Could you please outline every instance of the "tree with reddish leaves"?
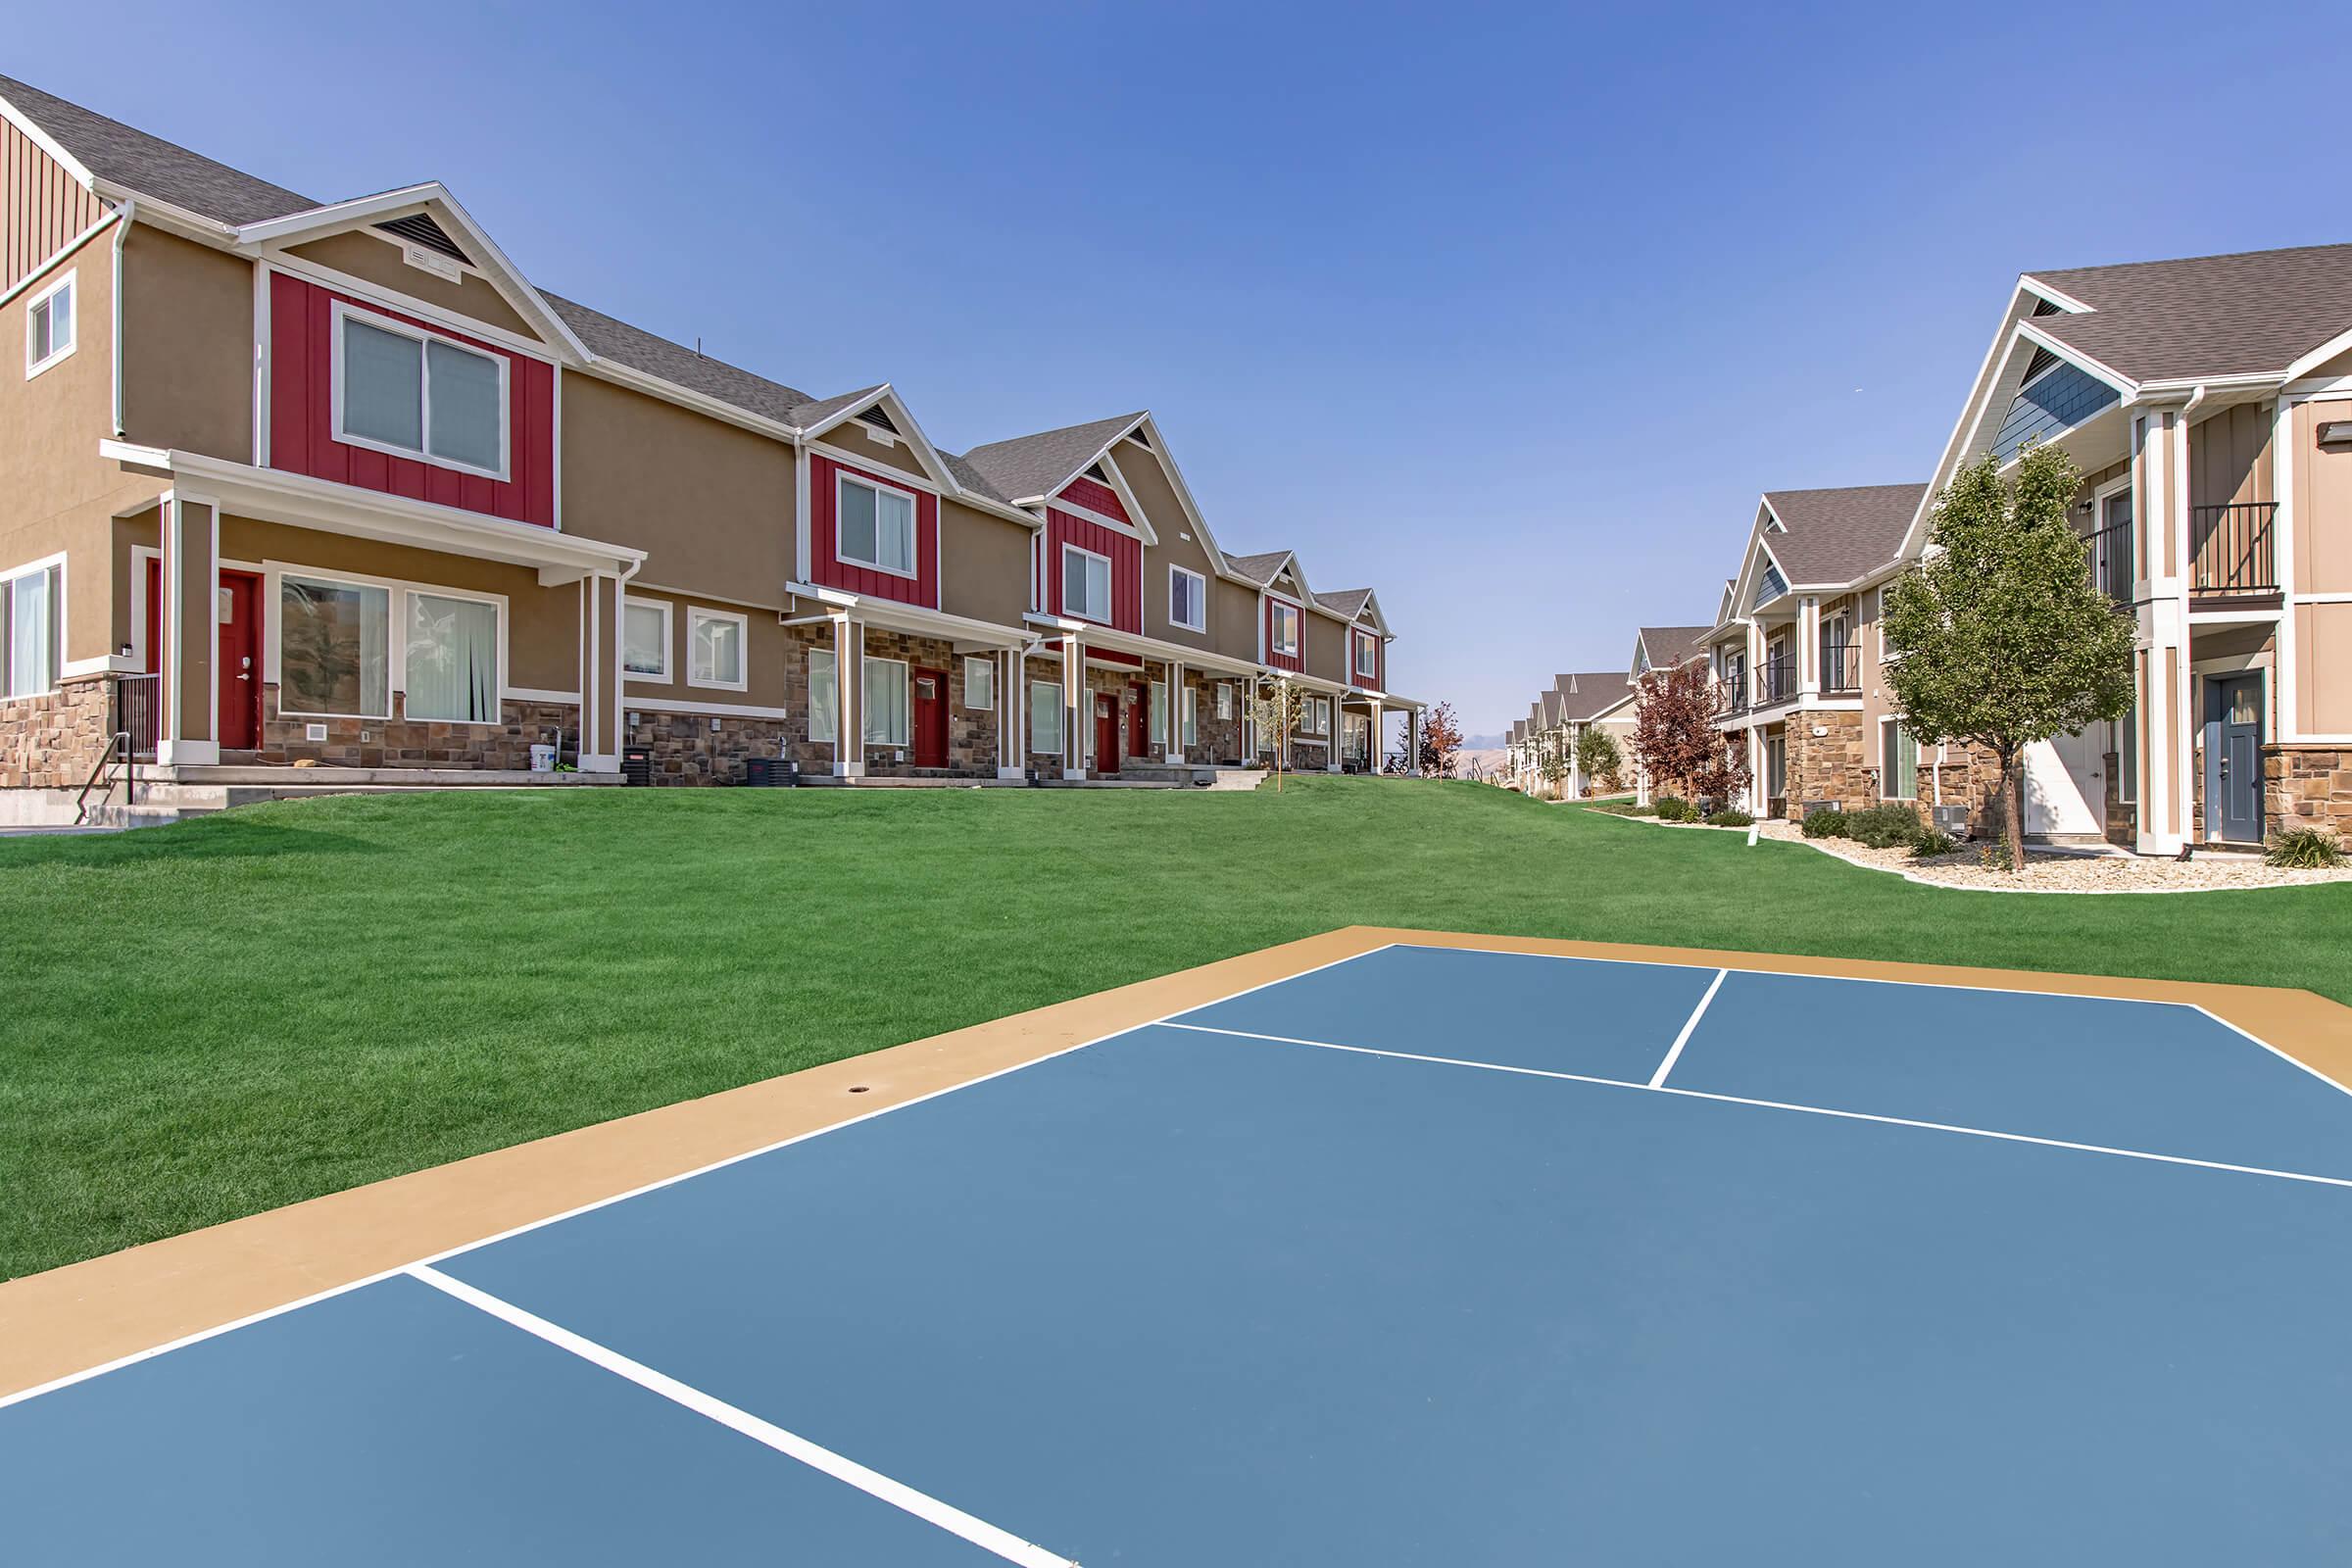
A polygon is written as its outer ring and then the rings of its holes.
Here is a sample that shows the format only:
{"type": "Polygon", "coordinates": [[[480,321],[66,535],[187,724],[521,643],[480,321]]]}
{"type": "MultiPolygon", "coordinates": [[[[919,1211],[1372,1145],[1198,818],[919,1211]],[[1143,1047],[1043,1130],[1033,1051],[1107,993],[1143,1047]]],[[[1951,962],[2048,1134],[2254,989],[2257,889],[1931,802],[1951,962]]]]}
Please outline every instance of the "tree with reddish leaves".
{"type": "Polygon", "coordinates": [[[1464,739],[1451,704],[1441,703],[1427,710],[1423,717],[1420,730],[1420,756],[1414,760],[1421,771],[1433,777],[1451,777],[1454,758],[1464,739]]]}
{"type": "Polygon", "coordinates": [[[1686,798],[1728,801],[1749,783],[1749,769],[1738,736],[1715,727],[1716,702],[1712,681],[1702,668],[1687,665],[1670,670],[1651,670],[1641,678],[1632,750],[1654,784],[1675,785],[1686,798]]]}

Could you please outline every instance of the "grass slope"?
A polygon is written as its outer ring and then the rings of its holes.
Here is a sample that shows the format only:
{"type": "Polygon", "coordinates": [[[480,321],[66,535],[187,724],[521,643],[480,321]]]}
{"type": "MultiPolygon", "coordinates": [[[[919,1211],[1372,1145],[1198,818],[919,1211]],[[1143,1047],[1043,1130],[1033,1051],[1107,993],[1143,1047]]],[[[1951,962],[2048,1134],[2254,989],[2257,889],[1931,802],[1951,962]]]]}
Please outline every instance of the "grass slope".
{"type": "Polygon", "coordinates": [[[1252,795],[1027,791],[574,791],[316,801],[113,837],[0,840],[0,1277],[28,1271],[1352,922],[2303,986],[2352,1002],[2352,886],[2159,898],[2028,898],[1924,889],[1792,846],[1658,830],[1474,786],[1313,778],[1252,795]]]}

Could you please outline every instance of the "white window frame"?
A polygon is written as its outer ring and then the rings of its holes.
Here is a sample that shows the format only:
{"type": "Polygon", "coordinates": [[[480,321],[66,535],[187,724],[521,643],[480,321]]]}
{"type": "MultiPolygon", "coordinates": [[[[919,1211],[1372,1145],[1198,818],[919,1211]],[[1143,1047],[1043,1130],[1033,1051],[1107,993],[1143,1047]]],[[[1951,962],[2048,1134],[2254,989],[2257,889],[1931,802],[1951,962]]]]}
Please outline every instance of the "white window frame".
{"type": "Polygon", "coordinates": [[[1169,744],[1168,735],[1170,716],[1168,683],[1163,680],[1148,682],[1147,703],[1147,721],[1148,745],[1164,748],[1169,744]]]}
{"type": "Polygon", "coordinates": [[[397,684],[392,688],[400,694],[403,722],[412,721],[408,712],[408,631],[413,613],[412,600],[420,597],[490,605],[495,615],[495,653],[494,705],[498,710],[488,719],[417,718],[414,722],[451,723],[490,728],[504,723],[503,707],[508,688],[509,662],[509,607],[504,596],[445,588],[428,583],[404,584],[393,596],[397,632],[392,662],[397,684]]]}
{"type": "Polygon", "coordinates": [[[742,692],[748,690],[751,659],[748,616],[743,613],[697,606],[688,606],[688,617],[686,684],[698,688],[742,692]],[[733,621],[739,629],[739,680],[698,679],[695,667],[695,639],[699,625],[706,620],[733,621]]]}
{"type": "Polygon", "coordinates": [[[1181,709],[1182,738],[1180,744],[1187,747],[1197,745],[1199,740],[1199,688],[1189,685],[1184,688],[1181,709]]]}
{"type": "Polygon", "coordinates": [[[1379,676],[1379,661],[1377,637],[1359,629],[1351,629],[1354,649],[1353,673],[1358,679],[1377,680],[1379,676]],[[1366,667],[1368,656],[1370,667],[1366,667]]]}
{"type": "Polygon", "coordinates": [[[1206,630],[1206,579],[1203,574],[1179,565],[1169,566],[1168,622],[1173,627],[1203,634],[1206,630]],[[1189,580],[1192,585],[1192,602],[1196,608],[1197,619],[1179,618],[1176,607],[1176,588],[1179,580],[1189,580]]]}
{"type": "Polygon", "coordinates": [[[963,706],[967,710],[994,711],[996,707],[995,682],[996,664],[994,660],[986,656],[967,656],[962,657],[962,678],[963,706]],[[979,676],[978,684],[985,688],[986,701],[975,700],[973,695],[975,684],[975,671],[979,676]]]}
{"type": "MultiPolygon", "coordinates": [[[[920,495],[912,489],[891,484],[844,468],[836,470],[836,490],[833,530],[835,559],[840,564],[913,581],[919,579],[921,516],[920,495]],[[878,560],[863,560],[848,556],[842,547],[842,491],[853,484],[881,494],[888,493],[904,496],[908,504],[908,558],[915,569],[903,570],[882,564],[878,560]]],[[[879,556],[880,508],[876,507],[876,555],[879,556]]]]}
{"type": "Polygon", "coordinates": [[[1215,717],[1221,721],[1230,721],[1234,716],[1234,685],[1230,682],[1220,682],[1215,686],[1217,697],[1215,708],[1215,717]]]}
{"type": "Polygon", "coordinates": [[[78,345],[78,304],[77,270],[70,270],[28,299],[25,315],[25,378],[29,380],[73,356],[78,345]],[[63,349],[56,347],[55,315],[52,311],[51,350],[47,356],[35,359],[33,328],[34,316],[51,303],[61,292],[67,295],[66,311],[67,340],[63,349]]]}
{"type": "MultiPolygon", "coordinates": [[[[333,439],[340,443],[458,472],[509,482],[512,464],[512,360],[506,355],[459,339],[449,334],[403,321],[342,300],[335,300],[331,318],[330,384],[333,439]],[[377,329],[423,343],[437,341],[456,351],[490,360],[498,369],[499,464],[492,469],[432,454],[429,450],[412,450],[347,431],[345,424],[345,322],[354,319],[377,329]]],[[[431,379],[429,356],[420,349],[420,439],[428,449],[431,437],[431,379]]]]}
{"type": "Polygon", "coordinates": [[[859,728],[865,747],[909,750],[911,743],[911,699],[910,672],[908,661],[863,656],[860,675],[859,728]],[[898,708],[905,729],[897,736],[877,736],[867,731],[874,710],[868,699],[874,688],[877,665],[895,669],[902,696],[898,708]]]}
{"type": "Polygon", "coordinates": [[[668,685],[674,681],[674,607],[669,601],[632,596],[623,596],[623,628],[625,632],[627,611],[633,609],[659,610],[662,619],[662,632],[661,636],[662,665],[658,671],[632,671],[626,666],[624,637],[622,675],[624,680],[632,683],[668,685]]]}
{"type": "Polygon", "coordinates": [[[1059,681],[1033,681],[1031,685],[1028,734],[1025,738],[1027,754],[1063,756],[1065,741],[1062,686],[1059,681]],[[1049,716],[1051,720],[1051,744],[1042,743],[1038,732],[1041,722],[1049,716]]]}
{"type": "Polygon", "coordinates": [[[1115,613],[1116,583],[1114,563],[1109,557],[1073,543],[1063,542],[1060,562],[1062,613],[1066,616],[1105,625],[1111,624],[1115,613]],[[1072,608],[1068,600],[1067,567],[1068,558],[1072,553],[1102,564],[1105,588],[1103,613],[1100,615],[1072,608]]]}
{"type": "Polygon", "coordinates": [[[65,619],[68,596],[66,554],[60,553],[0,571],[0,701],[24,700],[57,691],[62,675],[63,654],[67,645],[65,619]],[[47,683],[37,690],[9,697],[15,678],[8,666],[13,640],[12,614],[14,586],[20,579],[54,574],[48,612],[47,683]]]}
{"type": "Polygon", "coordinates": [[[808,694],[807,703],[808,738],[812,743],[837,746],[841,697],[836,654],[834,648],[810,646],[808,650],[808,694]],[[819,684],[817,674],[819,661],[833,668],[833,724],[820,733],[815,726],[818,710],[816,696],[819,684]]]}
{"type": "Polygon", "coordinates": [[[1266,640],[1269,654],[1287,658],[1299,658],[1302,642],[1302,607],[1284,599],[1268,596],[1269,609],[1266,625],[1266,640]],[[1277,638],[1277,629],[1284,612],[1288,612],[1290,623],[1290,640],[1287,646],[1277,638]]]}
{"type": "Polygon", "coordinates": [[[1918,799],[1918,782],[1916,777],[1919,749],[1917,739],[1913,737],[1914,764],[1910,778],[1904,781],[1903,793],[1896,794],[1889,791],[1886,773],[1887,750],[1895,729],[1901,727],[1900,715],[1882,715],[1878,760],[1880,775],[1879,795],[1882,802],[1914,804],[1918,799]]]}
{"type": "MultiPolygon", "coordinates": [[[[513,695],[511,648],[513,617],[509,595],[461,589],[431,582],[391,578],[313,566],[303,563],[270,560],[257,566],[222,560],[223,568],[260,571],[264,579],[263,680],[278,689],[278,715],[287,718],[338,718],[390,722],[392,713],[338,713],[301,710],[287,707],[282,656],[285,627],[282,607],[284,581],[287,577],[339,586],[386,589],[388,624],[386,709],[392,709],[396,695],[405,713],[408,669],[406,630],[410,613],[409,598],[415,595],[491,605],[496,614],[497,694],[501,707],[513,695]]],[[[503,713],[486,720],[415,720],[489,727],[504,724],[503,713]]]]}

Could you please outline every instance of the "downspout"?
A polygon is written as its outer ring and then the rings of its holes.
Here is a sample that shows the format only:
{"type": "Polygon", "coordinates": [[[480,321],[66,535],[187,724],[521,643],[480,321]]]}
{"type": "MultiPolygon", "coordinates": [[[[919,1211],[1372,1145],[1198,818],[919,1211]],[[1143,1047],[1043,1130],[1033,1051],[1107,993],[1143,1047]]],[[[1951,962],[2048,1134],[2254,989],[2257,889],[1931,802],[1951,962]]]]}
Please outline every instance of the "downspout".
{"type": "Polygon", "coordinates": [[[136,199],[126,199],[116,210],[118,224],[112,255],[112,320],[113,436],[120,438],[125,436],[122,316],[123,252],[126,239],[135,217],[136,199]]]}

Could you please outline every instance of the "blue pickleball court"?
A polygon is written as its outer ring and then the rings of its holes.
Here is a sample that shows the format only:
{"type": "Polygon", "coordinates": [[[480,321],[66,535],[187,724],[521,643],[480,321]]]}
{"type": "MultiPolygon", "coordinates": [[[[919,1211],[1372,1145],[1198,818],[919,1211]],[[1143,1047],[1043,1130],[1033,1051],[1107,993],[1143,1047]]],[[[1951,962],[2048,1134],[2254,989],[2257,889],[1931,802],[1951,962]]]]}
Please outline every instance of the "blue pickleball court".
{"type": "Polygon", "coordinates": [[[2352,1562],[2352,1094],[2199,1009],[2180,1004],[1395,945],[474,1248],[0,1406],[0,1560],[30,1563],[589,1563],[1315,1565],[1319,1566],[2352,1562]]]}

